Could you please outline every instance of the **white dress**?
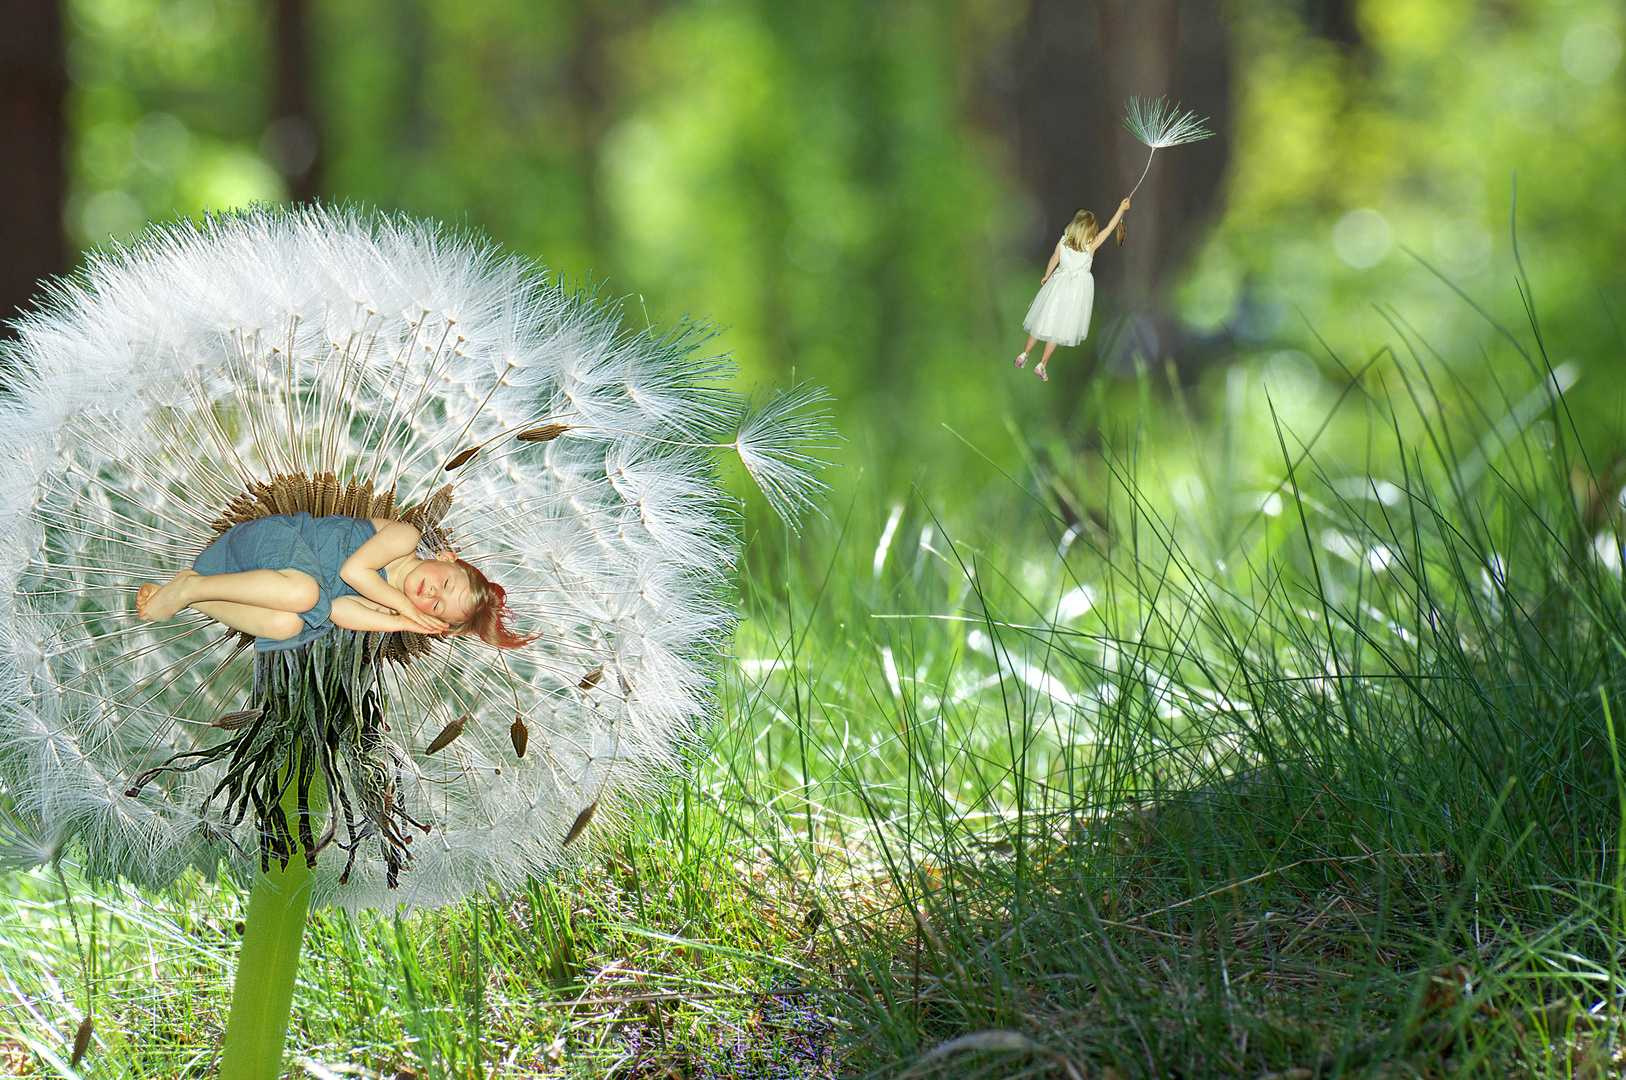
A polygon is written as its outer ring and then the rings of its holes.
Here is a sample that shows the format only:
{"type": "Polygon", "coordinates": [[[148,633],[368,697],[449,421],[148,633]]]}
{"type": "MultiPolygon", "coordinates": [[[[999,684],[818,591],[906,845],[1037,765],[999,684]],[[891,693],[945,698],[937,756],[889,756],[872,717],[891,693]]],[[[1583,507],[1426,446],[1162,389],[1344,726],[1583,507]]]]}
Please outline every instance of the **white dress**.
{"type": "Polygon", "coordinates": [[[1091,272],[1093,254],[1087,251],[1077,251],[1068,246],[1064,239],[1059,245],[1059,263],[1041,288],[1031,305],[1023,324],[1024,329],[1034,338],[1064,346],[1075,346],[1087,336],[1093,307],[1094,284],[1091,272]]]}

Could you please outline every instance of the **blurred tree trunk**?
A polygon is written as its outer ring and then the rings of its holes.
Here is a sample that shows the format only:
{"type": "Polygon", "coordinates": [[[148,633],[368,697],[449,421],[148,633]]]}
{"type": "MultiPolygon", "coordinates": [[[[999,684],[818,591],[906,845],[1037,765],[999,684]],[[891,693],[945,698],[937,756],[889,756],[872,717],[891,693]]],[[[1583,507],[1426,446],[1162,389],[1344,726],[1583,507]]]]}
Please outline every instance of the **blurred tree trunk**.
{"type": "Polygon", "coordinates": [[[1304,0],[1303,18],[1307,27],[1315,34],[1349,49],[1357,49],[1364,44],[1355,15],[1355,0],[1304,0]]]}
{"type": "Polygon", "coordinates": [[[57,0],[0,0],[0,147],[4,147],[4,164],[0,166],[0,320],[13,319],[37,292],[39,279],[62,273],[68,265],[62,217],[65,191],[65,122],[63,112],[66,81],[61,21],[57,0]]]}
{"type": "Polygon", "coordinates": [[[1221,181],[1229,150],[1229,53],[1220,0],[1032,0],[1024,27],[1016,37],[1007,108],[1020,177],[1038,201],[1044,225],[1028,254],[1041,263],[1078,207],[1092,209],[1104,225],[1146,166],[1148,151],[1123,128],[1124,105],[1129,96],[1167,97],[1209,119],[1215,138],[1158,153],[1127,217],[1128,241],[1120,251],[1113,240],[1099,253],[1095,273],[1101,299],[1090,335],[1100,343],[1110,331],[1107,321],[1116,310],[1136,316],[1114,351],[1137,350],[1152,358],[1176,351],[1168,294],[1207,221],[1220,210],[1221,181]]]}
{"type": "Polygon", "coordinates": [[[275,69],[272,80],[271,120],[261,145],[282,175],[292,201],[301,203],[313,200],[321,189],[322,141],[312,96],[306,8],[305,0],[275,0],[273,7],[273,40],[275,69]]]}

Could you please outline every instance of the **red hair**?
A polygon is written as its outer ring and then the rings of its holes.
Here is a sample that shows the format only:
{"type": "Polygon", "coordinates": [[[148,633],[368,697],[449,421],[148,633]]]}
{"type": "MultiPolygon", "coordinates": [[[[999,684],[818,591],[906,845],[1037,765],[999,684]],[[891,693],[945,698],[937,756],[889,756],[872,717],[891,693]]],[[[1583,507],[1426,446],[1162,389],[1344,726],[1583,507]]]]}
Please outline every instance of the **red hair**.
{"type": "Polygon", "coordinates": [[[470,613],[467,619],[452,625],[453,631],[473,633],[494,647],[505,649],[517,648],[535,640],[540,634],[524,636],[515,632],[508,624],[513,615],[506,603],[506,593],[502,586],[486,578],[476,567],[460,558],[455,563],[464,570],[469,580],[470,613]]]}

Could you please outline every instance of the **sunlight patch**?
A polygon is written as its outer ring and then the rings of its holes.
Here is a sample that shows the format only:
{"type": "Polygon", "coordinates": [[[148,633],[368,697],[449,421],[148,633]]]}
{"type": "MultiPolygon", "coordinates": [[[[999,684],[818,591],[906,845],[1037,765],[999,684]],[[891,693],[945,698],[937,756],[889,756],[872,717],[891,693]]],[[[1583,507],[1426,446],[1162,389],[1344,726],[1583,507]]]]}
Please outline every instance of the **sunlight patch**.
{"type": "Polygon", "coordinates": [[[1346,214],[1333,228],[1331,241],[1334,252],[1343,262],[1357,269],[1367,269],[1375,266],[1386,258],[1393,246],[1393,232],[1385,217],[1377,211],[1369,209],[1358,209],[1346,214]]]}
{"type": "Polygon", "coordinates": [[[1094,605],[1097,598],[1095,593],[1088,585],[1081,585],[1061,596],[1057,604],[1055,622],[1068,622],[1088,612],[1094,605]]]}

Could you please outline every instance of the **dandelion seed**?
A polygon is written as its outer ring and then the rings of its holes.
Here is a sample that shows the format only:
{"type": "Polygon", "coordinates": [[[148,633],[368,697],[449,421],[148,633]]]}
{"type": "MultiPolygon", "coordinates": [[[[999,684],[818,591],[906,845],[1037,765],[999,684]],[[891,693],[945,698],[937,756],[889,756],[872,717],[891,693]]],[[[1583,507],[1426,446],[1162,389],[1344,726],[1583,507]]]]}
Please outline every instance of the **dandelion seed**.
{"type": "Polygon", "coordinates": [[[434,755],[457,739],[462,733],[469,717],[464,715],[448,723],[424,750],[425,755],[434,755]]]}
{"type": "Polygon", "coordinates": [[[1179,112],[1178,106],[1162,97],[1154,100],[1133,96],[1128,99],[1124,124],[1134,137],[1150,148],[1147,164],[1131,193],[1131,199],[1145,178],[1156,150],[1205,139],[1213,134],[1203,126],[1207,118],[1198,118],[1194,112],[1179,112]]]}
{"type": "Polygon", "coordinates": [[[516,440],[524,442],[545,442],[555,440],[569,429],[567,425],[556,423],[550,423],[522,431],[516,435],[516,440]]]}
{"type": "Polygon", "coordinates": [[[223,715],[214,720],[212,726],[225,730],[236,730],[246,726],[264,715],[264,708],[252,708],[252,709],[237,711],[223,715]]]}
{"type": "Polygon", "coordinates": [[[824,407],[830,396],[821,388],[805,385],[789,391],[774,392],[748,409],[738,428],[733,445],[741,462],[776,512],[792,523],[803,513],[813,508],[828,488],[817,476],[824,465],[822,453],[830,449],[835,436],[824,407]]]}
{"type": "Polygon", "coordinates": [[[528,745],[529,737],[529,730],[522,716],[517,714],[510,728],[510,739],[516,757],[523,758],[528,745]]]}
{"type": "Polygon", "coordinates": [[[599,805],[596,800],[581,811],[561,841],[561,847],[567,846],[583,834],[593,818],[599,805]]]}
{"type": "Polygon", "coordinates": [[[459,468],[465,464],[478,453],[481,447],[475,446],[461,451],[445,464],[442,471],[450,472],[459,468]]]}
{"type": "Polygon", "coordinates": [[[71,830],[63,828],[60,824],[53,827],[38,819],[27,821],[0,803],[0,866],[34,866],[50,864],[59,859],[72,835],[71,830]]]}
{"type": "Polygon", "coordinates": [[[1125,126],[1137,139],[1153,149],[1169,147],[1203,139],[1213,134],[1203,126],[1207,118],[1199,119],[1193,111],[1178,113],[1178,106],[1161,97],[1155,100],[1133,96],[1127,101],[1125,126]]]}

